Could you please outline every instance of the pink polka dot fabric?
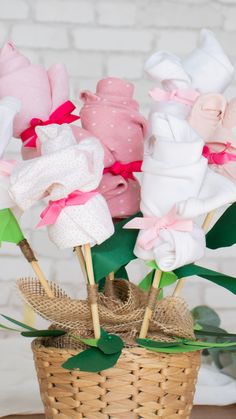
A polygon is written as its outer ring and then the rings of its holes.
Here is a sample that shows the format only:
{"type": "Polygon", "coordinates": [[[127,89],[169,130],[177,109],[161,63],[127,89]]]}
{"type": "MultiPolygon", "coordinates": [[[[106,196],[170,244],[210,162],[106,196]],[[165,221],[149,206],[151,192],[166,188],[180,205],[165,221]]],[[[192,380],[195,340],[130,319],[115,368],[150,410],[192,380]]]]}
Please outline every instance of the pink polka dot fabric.
{"type": "MultiPolygon", "coordinates": [[[[118,78],[109,77],[99,81],[97,85],[96,93],[85,91],[81,92],[81,98],[84,103],[80,113],[82,127],[90,132],[102,142],[105,153],[105,158],[104,163],[106,168],[111,167],[115,162],[119,162],[123,164],[143,160],[144,138],[147,132],[147,120],[139,113],[139,105],[133,98],[134,88],[133,84],[118,78]]],[[[137,180],[133,179],[126,180],[123,176],[110,173],[105,173],[99,188],[101,192],[107,201],[113,218],[125,218],[135,213],[139,210],[140,198],[140,188],[137,180]]]]}

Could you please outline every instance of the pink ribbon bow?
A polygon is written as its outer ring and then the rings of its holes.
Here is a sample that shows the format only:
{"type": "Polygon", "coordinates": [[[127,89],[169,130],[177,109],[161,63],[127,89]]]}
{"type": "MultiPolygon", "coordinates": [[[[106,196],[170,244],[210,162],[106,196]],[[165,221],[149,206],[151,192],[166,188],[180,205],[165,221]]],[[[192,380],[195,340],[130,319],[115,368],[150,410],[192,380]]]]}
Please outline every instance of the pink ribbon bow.
{"type": "Polygon", "coordinates": [[[141,172],[142,161],[135,161],[130,163],[124,164],[117,161],[113,165],[109,167],[104,169],[103,173],[110,173],[114,175],[121,175],[127,182],[129,178],[134,180],[133,172],[141,172]]]}
{"type": "Polygon", "coordinates": [[[208,145],[205,145],[203,148],[203,156],[208,159],[208,164],[224,165],[231,161],[236,161],[236,155],[227,152],[226,150],[230,148],[231,147],[231,143],[226,143],[225,146],[224,150],[223,150],[220,152],[211,152],[211,151],[208,145]]]}
{"type": "Polygon", "coordinates": [[[37,228],[42,226],[55,224],[62,210],[67,206],[82,205],[84,204],[90,199],[98,193],[98,191],[97,190],[93,190],[88,192],[84,192],[77,190],[76,190],[70,194],[65,198],[55,201],[49,201],[49,205],[47,207],[40,215],[41,219],[42,219],[37,226],[37,228]]]}
{"type": "Polygon", "coordinates": [[[166,215],[161,218],[153,217],[139,217],[135,218],[126,224],[123,228],[130,228],[134,229],[147,230],[139,238],[137,243],[145,250],[149,250],[153,248],[155,241],[159,236],[161,230],[165,229],[172,230],[188,232],[186,231],[192,231],[193,227],[193,222],[190,220],[176,220],[176,207],[173,207],[166,215]]]}
{"type": "Polygon", "coordinates": [[[190,89],[175,89],[171,91],[166,91],[159,88],[155,88],[155,89],[149,91],[150,96],[156,101],[160,102],[161,101],[174,101],[186,104],[187,105],[192,106],[195,101],[199,96],[200,95],[197,91],[190,89]]]}
{"type": "Polygon", "coordinates": [[[44,121],[38,118],[33,118],[30,122],[30,127],[25,130],[21,133],[21,139],[24,144],[27,141],[26,147],[36,148],[36,144],[37,136],[35,132],[35,128],[40,125],[43,126],[53,124],[55,123],[60,125],[64,123],[71,123],[79,119],[80,117],[72,114],[76,107],[72,102],[68,100],[57,108],[50,116],[48,120],[44,121]]]}
{"type": "Polygon", "coordinates": [[[6,177],[10,175],[11,174],[14,167],[16,163],[16,161],[14,160],[0,160],[0,175],[2,176],[6,176],[6,177]]]}

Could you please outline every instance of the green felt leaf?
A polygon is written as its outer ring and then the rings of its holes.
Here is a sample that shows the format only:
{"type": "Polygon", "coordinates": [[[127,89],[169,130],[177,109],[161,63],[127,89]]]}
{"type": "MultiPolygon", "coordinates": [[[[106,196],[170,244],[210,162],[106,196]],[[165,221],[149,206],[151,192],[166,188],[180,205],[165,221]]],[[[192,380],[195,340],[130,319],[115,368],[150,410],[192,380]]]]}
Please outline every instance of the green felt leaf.
{"type": "Polygon", "coordinates": [[[209,307],[204,305],[203,305],[195,307],[191,312],[194,320],[194,321],[201,324],[207,324],[212,326],[219,327],[220,325],[220,318],[216,311],[209,307]]]}
{"type": "Polygon", "coordinates": [[[100,245],[97,245],[92,248],[92,253],[95,281],[98,282],[103,278],[107,276],[111,272],[116,272],[122,267],[128,264],[131,260],[135,259],[133,252],[133,250],[136,240],[138,234],[138,230],[130,229],[123,229],[123,227],[128,221],[141,214],[137,214],[118,223],[115,226],[115,232],[112,237],[111,237],[100,245]]]}
{"type": "Polygon", "coordinates": [[[62,330],[54,330],[46,329],[48,330],[43,330],[25,331],[21,332],[21,334],[22,336],[31,338],[34,337],[56,337],[61,336],[66,334],[66,332],[62,330]]]}
{"type": "Polygon", "coordinates": [[[15,217],[10,209],[2,209],[4,210],[0,210],[0,242],[9,242],[17,244],[24,239],[24,237],[19,225],[15,217]]]}
{"type": "Polygon", "coordinates": [[[109,355],[104,353],[100,350],[98,348],[92,347],[70,358],[64,363],[63,362],[62,367],[69,370],[80,369],[81,371],[94,372],[99,372],[105,370],[114,366],[118,360],[121,354],[121,351],[114,354],[109,355]]]}
{"type": "Polygon", "coordinates": [[[1,316],[10,322],[15,324],[25,329],[32,331],[36,331],[37,329],[34,328],[21,322],[10,317],[2,314],[0,314],[1,316]]]}
{"type": "Polygon", "coordinates": [[[110,334],[106,336],[102,336],[98,341],[98,348],[103,352],[106,354],[113,354],[119,352],[123,349],[124,345],[123,341],[119,336],[112,334],[110,334]]]}
{"type": "Polygon", "coordinates": [[[195,275],[199,276],[227,289],[234,294],[236,294],[236,278],[211,270],[195,264],[189,264],[175,270],[174,272],[178,277],[179,278],[183,278],[195,275]]]}
{"type": "Polygon", "coordinates": [[[212,249],[216,249],[222,247],[226,247],[231,246],[236,243],[236,203],[234,203],[226,210],[220,218],[206,235],[206,243],[208,248],[212,249]]]}

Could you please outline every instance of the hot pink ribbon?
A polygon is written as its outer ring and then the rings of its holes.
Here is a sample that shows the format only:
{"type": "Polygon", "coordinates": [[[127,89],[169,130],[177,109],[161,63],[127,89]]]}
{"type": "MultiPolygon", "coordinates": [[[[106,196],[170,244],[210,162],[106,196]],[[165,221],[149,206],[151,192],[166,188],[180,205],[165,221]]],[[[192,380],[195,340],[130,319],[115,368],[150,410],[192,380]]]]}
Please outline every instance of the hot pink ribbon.
{"type": "Polygon", "coordinates": [[[123,228],[130,228],[134,229],[147,230],[139,238],[137,243],[144,249],[149,250],[153,248],[155,241],[159,236],[161,230],[165,229],[172,230],[188,232],[186,231],[192,231],[193,227],[193,222],[190,220],[176,220],[176,209],[174,206],[166,215],[161,218],[153,217],[139,217],[135,218],[126,224],[123,228]]]}
{"type": "Polygon", "coordinates": [[[67,206],[82,205],[84,204],[99,192],[96,190],[91,191],[87,192],[83,192],[78,190],[76,190],[70,194],[65,198],[55,201],[49,201],[49,205],[47,207],[40,215],[41,219],[42,219],[37,226],[38,227],[42,227],[42,226],[55,224],[62,210],[67,206]]]}
{"type": "Polygon", "coordinates": [[[109,167],[104,169],[103,173],[110,173],[114,175],[121,175],[127,182],[128,180],[129,179],[135,179],[133,175],[134,172],[141,172],[142,161],[135,161],[130,163],[124,164],[117,161],[113,165],[109,167]]]}
{"type": "Polygon", "coordinates": [[[6,176],[6,177],[10,175],[11,174],[14,167],[16,163],[16,161],[14,160],[0,160],[0,173],[2,176],[6,176]]]}
{"type": "Polygon", "coordinates": [[[195,101],[199,96],[200,95],[197,91],[190,89],[175,89],[171,91],[166,91],[159,88],[155,88],[155,89],[149,91],[150,96],[156,101],[160,102],[161,101],[174,101],[186,104],[187,105],[192,106],[195,101]]]}
{"type": "Polygon", "coordinates": [[[208,164],[224,165],[231,161],[236,161],[236,155],[227,152],[226,150],[230,148],[231,147],[231,143],[226,143],[225,146],[224,150],[223,150],[220,152],[211,152],[211,151],[208,145],[205,145],[203,148],[203,156],[208,159],[208,164]]]}
{"type": "Polygon", "coordinates": [[[44,121],[38,118],[33,118],[30,122],[30,127],[21,133],[21,138],[24,145],[27,141],[26,147],[36,148],[36,144],[37,136],[34,129],[38,126],[43,126],[53,124],[55,123],[60,125],[64,123],[68,123],[69,124],[79,119],[80,117],[72,114],[76,107],[72,102],[68,100],[56,109],[50,116],[48,120],[44,121]]]}

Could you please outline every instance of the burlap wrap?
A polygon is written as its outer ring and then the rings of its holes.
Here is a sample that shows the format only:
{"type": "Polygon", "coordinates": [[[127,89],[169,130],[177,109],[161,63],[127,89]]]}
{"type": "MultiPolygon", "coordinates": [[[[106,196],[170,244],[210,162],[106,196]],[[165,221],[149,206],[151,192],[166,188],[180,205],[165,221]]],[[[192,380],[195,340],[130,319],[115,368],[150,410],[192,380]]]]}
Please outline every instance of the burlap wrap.
{"type": "MultiPolygon", "coordinates": [[[[44,291],[39,281],[32,278],[25,278],[18,281],[18,287],[22,297],[32,308],[44,318],[53,323],[53,327],[60,328],[80,337],[88,337],[93,335],[93,329],[89,304],[87,300],[76,300],[71,298],[60,288],[54,282],[50,285],[55,298],[49,298],[44,291]]],[[[123,338],[127,345],[134,345],[135,339],[139,333],[144,315],[148,294],[135,285],[127,281],[121,279],[117,279],[105,287],[105,292],[98,294],[99,315],[101,325],[108,333],[117,333],[123,338]]],[[[154,304],[153,316],[150,322],[149,333],[148,337],[156,340],[169,341],[173,340],[173,336],[194,339],[192,317],[184,300],[179,297],[167,297],[159,301],[154,304]]],[[[65,337],[61,338],[53,339],[53,344],[60,347],[65,345],[65,337]]],[[[70,343],[67,336],[66,344],[75,347],[78,342],[70,343]]]]}

